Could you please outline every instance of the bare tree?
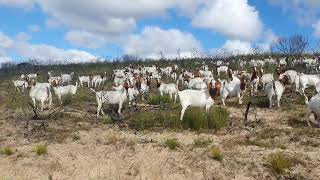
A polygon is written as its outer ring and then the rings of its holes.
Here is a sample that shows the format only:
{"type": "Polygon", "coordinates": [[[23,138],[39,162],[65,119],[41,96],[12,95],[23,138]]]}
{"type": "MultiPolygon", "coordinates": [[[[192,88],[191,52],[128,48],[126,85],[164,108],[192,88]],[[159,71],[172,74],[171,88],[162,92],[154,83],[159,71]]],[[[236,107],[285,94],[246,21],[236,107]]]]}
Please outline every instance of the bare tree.
{"type": "Polygon", "coordinates": [[[318,41],[311,49],[312,53],[316,56],[320,56],[320,41],[318,41]]]}
{"type": "Polygon", "coordinates": [[[309,44],[309,43],[308,39],[301,35],[298,34],[287,37],[280,37],[274,44],[274,45],[273,49],[282,53],[286,55],[299,55],[305,52],[309,44]]]}

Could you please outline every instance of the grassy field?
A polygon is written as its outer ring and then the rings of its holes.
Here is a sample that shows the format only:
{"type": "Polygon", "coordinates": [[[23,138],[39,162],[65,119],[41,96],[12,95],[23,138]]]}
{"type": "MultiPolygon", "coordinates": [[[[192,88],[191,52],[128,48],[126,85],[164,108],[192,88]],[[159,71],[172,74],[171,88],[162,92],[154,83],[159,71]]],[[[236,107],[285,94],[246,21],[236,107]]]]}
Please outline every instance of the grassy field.
{"type": "MultiPolygon", "coordinates": [[[[149,96],[143,101],[138,97],[138,104],[150,104],[150,106],[140,107],[125,105],[123,111],[123,116],[118,116],[116,106],[104,106],[107,117],[96,118],[96,103],[94,94],[87,88],[80,88],[76,95],[66,97],[60,107],[56,96],[54,94],[53,108],[39,113],[39,118],[34,120],[28,92],[19,93],[14,91],[12,80],[18,79],[21,73],[36,72],[40,73],[40,81],[46,81],[47,71],[52,70],[55,74],[75,72],[76,75],[108,73],[109,81],[100,89],[111,89],[112,69],[119,68],[132,64],[138,64],[142,62],[119,62],[111,63],[73,65],[31,66],[27,68],[18,67],[0,70],[0,179],[146,179],[303,179],[320,179],[320,131],[316,128],[311,128],[303,121],[304,103],[303,98],[288,86],[281,102],[282,108],[268,109],[268,102],[263,92],[259,92],[257,97],[250,97],[248,91],[245,96],[243,105],[238,105],[235,98],[227,99],[227,107],[222,107],[219,100],[207,115],[202,108],[191,108],[187,110],[183,121],[179,120],[181,107],[179,103],[175,103],[166,97],[160,97],[155,84],[152,84],[149,96]],[[248,116],[248,122],[245,127],[243,114],[248,102],[254,102],[248,116]]],[[[196,67],[195,60],[176,61],[180,69],[192,69],[196,67]]],[[[171,65],[172,61],[160,61],[158,62],[144,62],[144,64],[158,63],[161,67],[171,65]]],[[[309,98],[315,92],[312,88],[307,91],[309,98]]],[[[266,72],[272,72],[274,67],[266,68],[266,72]]],[[[216,68],[211,63],[209,69],[216,68]]],[[[173,82],[169,79],[164,79],[165,82],[173,82]]]]}

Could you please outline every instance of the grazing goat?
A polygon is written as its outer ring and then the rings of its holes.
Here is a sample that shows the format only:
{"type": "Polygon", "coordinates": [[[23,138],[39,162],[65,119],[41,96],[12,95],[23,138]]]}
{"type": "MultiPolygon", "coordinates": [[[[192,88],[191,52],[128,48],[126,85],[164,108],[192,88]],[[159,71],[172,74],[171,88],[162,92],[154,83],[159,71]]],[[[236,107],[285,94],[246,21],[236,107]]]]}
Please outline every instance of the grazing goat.
{"type": "Polygon", "coordinates": [[[310,116],[313,112],[316,121],[318,121],[318,126],[320,129],[320,93],[317,94],[311,98],[309,102],[306,106],[305,113],[305,119],[307,122],[309,127],[310,125],[311,127],[310,120],[310,116]]]}
{"type": "Polygon", "coordinates": [[[274,79],[273,74],[269,73],[267,74],[263,74],[260,79],[260,83],[262,84],[262,90],[266,89],[265,88],[265,85],[273,81],[274,81],[274,79]]]}
{"type": "Polygon", "coordinates": [[[16,91],[20,92],[20,88],[23,92],[24,90],[24,89],[28,87],[28,81],[23,80],[25,81],[19,80],[13,80],[13,85],[14,83],[15,89],[16,91]]]}
{"type": "Polygon", "coordinates": [[[207,87],[206,83],[205,83],[203,78],[197,77],[198,78],[190,79],[188,83],[188,88],[190,89],[194,89],[203,90],[207,88],[207,87]]]}
{"type": "Polygon", "coordinates": [[[163,94],[167,94],[171,97],[169,98],[172,99],[174,95],[174,101],[175,103],[177,98],[177,94],[178,88],[177,90],[176,84],[170,83],[172,84],[166,84],[161,82],[160,78],[158,78],[157,81],[157,86],[161,96],[165,95],[163,94]]]}
{"type": "Polygon", "coordinates": [[[78,86],[78,82],[76,82],[76,85],[61,86],[57,87],[53,87],[55,93],[58,97],[58,99],[61,105],[62,105],[62,97],[68,95],[74,95],[76,93],[78,86]]]}
{"type": "Polygon", "coordinates": [[[198,91],[200,90],[191,90],[189,89],[181,91],[178,91],[178,95],[180,100],[180,103],[182,107],[181,112],[180,119],[182,122],[184,114],[186,110],[189,106],[194,107],[205,107],[207,113],[211,107],[214,103],[214,101],[218,96],[220,93],[221,84],[218,80],[213,86],[213,83],[210,83],[209,88],[210,89],[198,91]]]}
{"type": "MultiPolygon", "coordinates": [[[[299,77],[300,89],[300,93],[304,96],[306,97],[305,93],[305,89],[308,87],[313,86],[317,87],[320,82],[320,75],[308,75],[301,73],[299,77]]],[[[319,88],[316,88],[317,93],[319,93],[319,88]]]]}
{"type": "Polygon", "coordinates": [[[282,79],[281,80],[273,81],[265,86],[265,92],[267,93],[267,97],[269,101],[269,107],[271,110],[272,106],[272,100],[273,96],[276,96],[277,104],[278,107],[280,107],[280,101],[283,93],[285,89],[285,85],[289,84],[289,76],[284,75],[282,79]]]}
{"type": "Polygon", "coordinates": [[[221,66],[217,68],[217,72],[218,76],[222,73],[227,73],[229,68],[226,66],[221,66]]]}
{"type": "Polygon", "coordinates": [[[279,81],[280,80],[282,79],[284,75],[288,76],[290,80],[289,83],[291,84],[295,84],[295,88],[296,92],[299,92],[299,80],[300,78],[297,72],[293,70],[288,70],[284,72],[279,71],[278,73],[279,77],[279,81]]]}
{"type": "Polygon", "coordinates": [[[36,107],[36,101],[39,101],[41,105],[41,111],[43,111],[44,107],[44,103],[48,101],[49,111],[52,103],[52,95],[49,87],[43,86],[37,86],[35,82],[29,84],[28,88],[31,88],[29,95],[31,98],[33,102],[34,107],[36,107]]]}
{"type": "Polygon", "coordinates": [[[61,74],[61,84],[68,83],[66,84],[70,84],[70,83],[72,79],[73,74],[74,76],[74,72],[70,73],[72,74],[61,74]]]}
{"type": "Polygon", "coordinates": [[[97,116],[98,118],[101,111],[102,115],[106,115],[105,114],[102,108],[103,104],[117,104],[119,105],[118,112],[121,116],[121,111],[123,103],[127,100],[127,91],[124,87],[121,91],[101,91],[97,92],[93,89],[91,88],[89,89],[95,93],[98,106],[97,109],[97,116]]]}

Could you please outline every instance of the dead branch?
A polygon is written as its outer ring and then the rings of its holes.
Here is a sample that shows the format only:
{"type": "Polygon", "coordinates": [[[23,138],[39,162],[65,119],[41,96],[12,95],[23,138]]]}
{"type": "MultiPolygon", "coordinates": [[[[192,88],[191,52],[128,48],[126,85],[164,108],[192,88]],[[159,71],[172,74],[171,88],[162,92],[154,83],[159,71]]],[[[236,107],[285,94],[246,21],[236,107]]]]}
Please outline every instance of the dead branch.
{"type": "Polygon", "coordinates": [[[247,105],[246,110],[244,114],[244,122],[245,126],[247,126],[248,116],[248,112],[249,114],[250,107],[252,104],[251,100],[247,105]]]}

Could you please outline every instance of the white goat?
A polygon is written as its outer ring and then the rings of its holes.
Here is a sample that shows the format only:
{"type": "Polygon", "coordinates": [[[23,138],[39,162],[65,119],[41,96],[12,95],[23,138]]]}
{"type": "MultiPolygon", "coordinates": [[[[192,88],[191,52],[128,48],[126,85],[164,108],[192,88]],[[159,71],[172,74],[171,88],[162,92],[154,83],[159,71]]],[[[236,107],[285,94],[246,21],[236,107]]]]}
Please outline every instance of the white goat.
{"type": "Polygon", "coordinates": [[[214,100],[218,94],[219,94],[221,85],[220,82],[216,82],[214,86],[211,83],[208,90],[200,90],[202,91],[196,90],[189,90],[189,89],[181,91],[178,91],[178,95],[180,100],[180,103],[182,107],[181,112],[180,119],[182,122],[184,114],[186,110],[189,106],[194,107],[205,107],[207,113],[211,107],[214,103],[214,100]]]}
{"type": "Polygon", "coordinates": [[[171,74],[171,78],[175,81],[177,80],[177,74],[178,73],[174,72],[171,74]]]}
{"type": "Polygon", "coordinates": [[[20,92],[20,88],[23,92],[24,90],[24,89],[28,87],[28,82],[27,81],[17,80],[13,80],[13,85],[14,83],[15,89],[16,91],[20,92]]]}
{"type": "MultiPolygon", "coordinates": [[[[320,82],[320,75],[308,75],[301,73],[299,77],[300,89],[300,93],[301,91],[302,95],[306,96],[305,93],[305,89],[308,87],[312,86],[317,87],[320,82]]],[[[319,93],[319,88],[316,88],[317,93],[319,93]]]]}
{"type": "Polygon", "coordinates": [[[309,102],[306,107],[305,112],[305,119],[307,122],[309,127],[310,125],[311,127],[310,120],[310,116],[313,112],[316,121],[318,121],[318,126],[320,129],[320,93],[317,94],[311,98],[309,102]]]}
{"type": "Polygon", "coordinates": [[[221,92],[221,97],[223,106],[225,106],[225,101],[227,97],[232,97],[237,96],[238,98],[239,104],[242,104],[243,102],[243,97],[246,90],[246,80],[245,76],[241,76],[241,78],[240,79],[233,75],[234,74],[229,73],[229,77],[231,81],[229,82],[226,81],[222,83],[221,92]]]}
{"type": "Polygon", "coordinates": [[[62,97],[68,95],[74,95],[76,93],[78,86],[78,82],[76,82],[76,85],[72,85],[64,86],[53,87],[55,93],[58,97],[58,99],[61,105],[62,103],[62,97]]]}
{"type": "Polygon", "coordinates": [[[297,72],[293,70],[288,70],[283,73],[279,73],[279,80],[281,80],[282,79],[284,75],[288,76],[290,80],[289,83],[291,84],[295,84],[295,89],[298,93],[299,91],[299,80],[300,78],[297,72]]]}
{"type": "Polygon", "coordinates": [[[267,74],[263,74],[260,79],[260,83],[262,84],[262,89],[264,90],[265,89],[265,85],[273,81],[274,81],[274,79],[273,74],[269,73],[267,74]]]}
{"type": "Polygon", "coordinates": [[[163,94],[167,94],[171,97],[169,98],[172,99],[174,95],[174,101],[175,103],[177,98],[177,94],[178,88],[177,90],[176,84],[170,83],[172,84],[168,84],[162,83],[160,79],[157,79],[157,86],[161,96],[165,95],[163,94]]]}
{"type": "Polygon", "coordinates": [[[27,77],[29,80],[34,79],[38,79],[36,78],[40,75],[38,74],[28,74],[27,77]]]}
{"type": "Polygon", "coordinates": [[[80,86],[83,87],[83,83],[87,83],[87,86],[90,87],[90,79],[92,79],[92,76],[80,76],[78,77],[80,84],[80,86]]]}
{"type": "Polygon", "coordinates": [[[221,66],[217,68],[217,72],[218,76],[222,73],[227,73],[229,68],[226,66],[221,66]]]}
{"type": "Polygon", "coordinates": [[[284,76],[281,80],[273,81],[265,86],[265,92],[267,93],[267,97],[269,101],[269,108],[272,108],[272,100],[273,96],[276,96],[277,104],[278,107],[280,107],[280,101],[283,93],[285,89],[285,85],[288,84],[289,80],[289,77],[285,75],[284,76]]]}
{"type": "Polygon", "coordinates": [[[117,104],[119,105],[118,112],[121,116],[121,111],[123,103],[127,100],[127,93],[125,89],[122,89],[122,91],[101,91],[97,92],[93,89],[91,88],[89,89],[95,93],[98,106],[97,109],[97,116],[98,118],[101,111],[102,115],[106,115],[105,114],[102,108],[103,104],[117,104]]]}
{"type": "Polygon", "coordinates": [[[70,84],[70,83],[72,79],[73,74],[74,76],[74,72],[70,73],[72,74],[61,74],[61,84],[68,83],[66,84],[70,84]]]}
{"type": "Polygon", "coordinates": [[[52,95],[50,90],[51,89],[45,86],[36,86],[36,84],[32,85],[34,86],[31,85],[31,89],[29,95],[31,98],[33,102],[34,107],[36,107],[36,101],[39,101],[41,105],[41,111],[43,111],[44,107],[44,103],[48,101],[49,111],[52,103],[52,95]]]}

